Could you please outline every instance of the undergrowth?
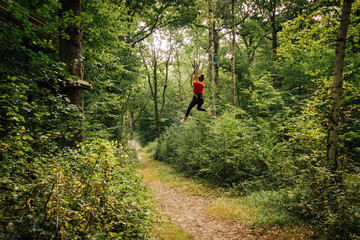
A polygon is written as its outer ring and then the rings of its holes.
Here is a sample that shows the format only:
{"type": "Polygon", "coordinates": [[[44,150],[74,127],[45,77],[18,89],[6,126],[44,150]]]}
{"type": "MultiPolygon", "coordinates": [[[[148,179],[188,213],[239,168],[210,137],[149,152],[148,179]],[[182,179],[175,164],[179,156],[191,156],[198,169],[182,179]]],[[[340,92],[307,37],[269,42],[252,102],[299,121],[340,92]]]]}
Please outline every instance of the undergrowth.
{"type": "Polygon", "coordinates": [[[357,200],[359,186],[354,180],[358,170],[355,166],[345,174],[344,184],[338,184],[333,182],[334,177],[324,161],[325,138],[324,129],[320,122],[312,120],[305,116],[297,117],[284,121],[280,121],[276,118],[269,119],[252,117],[243,112],[227,112],[213,120],[196,113],[183,124],[175,124],[168,128],[161,138],[150,146],[156,159],[169,164],[186,176],[191,178],[204,180],[216,187],[224,189],[232,195],[245,196],[240,204],[254,210],[250,222],[255,225],[269,224],[278,226],[307,225],[315,228],[314,236],[323,239],[358,239],[360,235],[360,208],[357,200]]]}
{"type": "MultiPolygon", "coordinates": [[[[147,179],[160,180],[169,184],[173,187],[180,189],[185,194],[199,196],[213,200],[211,204],[207,206],[204,214],[213,217],[218,218],[223,221],[236,222],[252,226],[255,232],[262,235],[261,231],[272,229],[266,233],[269,237],[273,237],[277,239],[309,239],[312,232],[309,226],[301,226],[299,219],[287,210],[288,204],[291,200],[291,194],[280,191],[262,191],[254,192],[246,196],[241,196],[237,195],[232,191],[227,191],[226,189],[215,187],[204,180],[191,178],[176,170],[171,165],[153,160],[148,154],[146,157],[151,164],[151,171],[143,177],[147,179]]],[[[180,230],[174,230],[177,234],[174,233],[172,229],[177,227],[163,223],[155,223],[155,235],[160,236],[170,235],[174,234],[178,236],[185,234],[180,230]]],[[[168,239],[178,239],[171,237],[168,239]]]]}
{"type": "MultiPolygon", "coordinates": [[[[1,165],[1,186],[0,239],[6,239],[108,239],[112,238],[121,239],[145,239],[150,229],[151,216],[148,200],[150,196],[139,178],[135,176],[136,154],[130,149],[116,145],[105,140],[99,140],[82,145],[77,149],[68,149],[56,154],[51,154],[38,156],[25,164],[26,168],[20,168],[21,162],[14,161],[11,165],[1,165]]],[[[8,155],[2,154],[3,159],[8,155]]]]}

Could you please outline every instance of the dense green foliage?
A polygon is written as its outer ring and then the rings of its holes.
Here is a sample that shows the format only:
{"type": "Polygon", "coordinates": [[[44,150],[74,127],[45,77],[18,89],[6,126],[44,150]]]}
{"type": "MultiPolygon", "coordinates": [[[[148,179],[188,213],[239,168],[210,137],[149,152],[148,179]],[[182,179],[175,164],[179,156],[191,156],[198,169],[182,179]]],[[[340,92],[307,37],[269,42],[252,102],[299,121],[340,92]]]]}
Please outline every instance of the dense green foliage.
{"type": "MultiPolygon", "coordinates": [[[[226,106],[221,106],[222,101],[230,103],[229,79],[230,63],[226,58],[222,61],[223,73],[220,98],[214,102],[221,108],[216,117],[209,118],[201,113],[191,112],[192,118],[184,125],[176,123],[167,129],[153,147],[156,158],[172,164],[189,175],[206,179],[219,186],[226,186],[240,194],[256,194],[256,191],[268,190],[277,192],[285,202],[273,199],[277,204],[285,205],[289,215],[293,215],[316,227],[318,236],[325,239],[358,239],[360,232],[360,206],[357,200],[359,191],[359,116],[358,97],[359,93],[358,48],[358,33],[353,30],[359,28],[358,18],[353,15],[349,32],[349,38],[345,61],[346,66],[344,74],[345,79],[343,103],[340,128],[340,157],[345,159],[342,169],[343,182],[338,183],[326,160],[326,148],[327,126],[330,102],[329,94],[333,71],[335,50],[334,46],[339,19],[334,6],[318,4],[304,9],[304,13],[289,17],[279,33],[279,42],[276,61],[269,62],[271,53],[270,42],[256,42],[267,33],[254,18],[246,18],[240,30],[244,32],[244,37],[238,44],[244,48],[239,49],[237,56],[238,95],[238,107],[226,110],[226,106]],[[247,40],[251,34],[256,49],[251,49],[247,40]],[[248,32],[248,26],[259,29],[253,32],[248,32]],[[277,84],[273,85],[274,73],[277,77],[277,84]]],[[[215,106],[211,97],[212,91],[207,88],[205,104],[215,106]]],[[[223,46],[225,53],[230,51],[229,47],[223,46]]]]}
{"type": "MultiPolygon", "coordinates": [[[[42,38],[41,32],[55,34],[59,26],[70,20],[72,13],[62,20],[57,17],[59,5],[56,1],[35,1],[20,3],[10,1],[7,9],[14,13],[15,21],[0,20],[1,63],[0,68],[0,181],[0,239],[105,239],[109,238],[126,239],[145,239],[150,227],[149,197],[139,178],[135,176],[136,154],[130,149],[118,143],[122,140],[117,132],[110,129],[110,134],[102,134],[103,140],[99,139],[79,145],[77,149],[71,149],[65,145],[74,137],[74,129],[82,128],[80,119],[84,118],[83,113],[63,95],[61,89],[65,73],[63,64],[58,62],[56,40],[50,41],[42,38]],[[33,25],[29,14],[31,10],[47,20],[47,24],[43,26],[33,25]],[[105,139],[117,139],[116,144],[105,139]]],[[[83,14],[83,22],[89,24],[96,15],[96,9],[83,14]]],[[[99,71],[89,67],[89,73],[96,72],[101,76],[105,74],[107,69],[99,71]]],[[[96,131],[89,127],[88,136],[100,135],[96,131]]],[[[96,45],[85,48],[87,52],[96,52],[96,45]]],[[[105,132],[107,127],[100,126],[105,132]]],[[[120,63],[116,68],[121,70],[120,63]]],[[[98,42],[98,38],[92,37],[98,42]]]]}
{"type": "Polygon", "coordinates": [[[133,238],[139,239],[144,238],[148,230],[150,220],[149,205],[144,200],[149,197],[139,179],[134,174],[134,167],[136,155],[128,149],[117,147],[108,141],[95,141],[76,150],[64,150],[56,154],[49,153],[34,157],[33,160],[15,161],[10,164],[6,162],[7,158],[3,158],[1,169],[2,174],[1,183],[2,188],[1,201],[1,208],[5,210],[1,216],[1,239],[44,239],[57,238],[74,239],[107,238],[112,237],[124,239],[133,238]]]}
{"type": "Polygon", "coordinates": [[[274,139],[276,128],[271,128],[268,123],[249,118],[236,118],[240,114],[228,112],[216,119],[210,121],[201,117],[193,119],[185,125],[174,125],[168,129],[166,133],[159,141],[157,152],[157,159],[171,163],[176,163],[176,166],[192,175],[207,179],[221,186],[235,186],[239,188],[245,188],[246,184],[251,184],[256,189],[256,183],[262,179],[266,178],[269,185],[273,182],[267,176],[274,176],[278,171],[272,163],[273,159],[280,153],[276,148],[272,148],[276,139],[274,139]]]}
{"type": "MultiPolygon", "coordinates": [[[[314,227],[318,237],[325,239],[360,239],[360,207],[358,199],[360,183],[360,110],[359,1],[354,2],[348,34],[345,58],[343,95],[339,129],[339,156],[344,164],[335,174],[326,162],[327,128],[334,63],[336,35],[339,27],[339,13],[343,1],[272,0],[262,1],[235,0],[236,50],[236,104],[232,107],[231,70],[231,1],[179,0],[155,0],[134,1],[94,0],[82,1],[82,16],[75,19],[72,12],[59,16],[60,0],[8,1],[7,9],[12,15],[0,18],[0,223],[0,238],[25,239],[104,239],[108,238],[129,239],[145,239],[150,227],[150,219],[147,193],[134,173],[136,155],[124,145],[135,122],[134,136],[143,144],[151,144],[156,158],[173,165],[190,176],[201,178],[237,194],[258,198],[272,198],[265,203],[291,221],[301,221],[314,227]],[[84,80],[92,82],[93,89],[84,93],[85,102],[84,111],[71,104],[67,96],[63,94],[64,80],[68,76],[59,60],[57,37],[67,37],[60,29],[79,21],[83,27],[82,49],[85,68],[84,80]],[[192,97],[192,75],[195,67],[207,74],[204,108],[212,107],[213,117],[193,109],[186,124],[179,124],[192,97]],[[87,141],[74,149],[67,146],[79,128],[85,128],[87,141]],[[215,54],[213,72],[209,72],[209,50],[215,54]],[[42,24],[34,23],[32,16],[37,13],[42,24]],[[210,47],[209,31],[213,31],[213,45],[210,47]],[[209,16],[210,2],[214,11],[209,16]]],[[[255,222],[266,224],[265,214],[255,222]]],[[[276,224],[287,224],[284,220],[275,220],[276,224]]]]}

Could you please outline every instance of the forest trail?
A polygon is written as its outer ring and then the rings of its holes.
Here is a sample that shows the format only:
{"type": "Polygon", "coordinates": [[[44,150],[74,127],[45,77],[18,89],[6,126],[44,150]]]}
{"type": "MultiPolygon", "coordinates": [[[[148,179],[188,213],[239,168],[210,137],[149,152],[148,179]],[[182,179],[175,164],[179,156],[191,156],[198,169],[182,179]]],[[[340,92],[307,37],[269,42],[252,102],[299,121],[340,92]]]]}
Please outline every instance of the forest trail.
{"type": "Polygon", "coordinates": [[[161,209],[160,212],[172,222],[178,224],[187,233],[192,235],[194,240],[228,240],[226,239],[238,240],[247,239],[245,240],[260,239],[265,239],[257,236],[246,225],[212,217],[205,214],[208,206],[218,199],[215,197],[206,197],[190,195],[182,191],[181,187],[175,187],[154,177],[151,177],[156,168],[150,160],[140,154],[139,158],[144,167],[138,173],[144,177],[143,181],[153,192],[157,201],[158,205],[161,209]]]}

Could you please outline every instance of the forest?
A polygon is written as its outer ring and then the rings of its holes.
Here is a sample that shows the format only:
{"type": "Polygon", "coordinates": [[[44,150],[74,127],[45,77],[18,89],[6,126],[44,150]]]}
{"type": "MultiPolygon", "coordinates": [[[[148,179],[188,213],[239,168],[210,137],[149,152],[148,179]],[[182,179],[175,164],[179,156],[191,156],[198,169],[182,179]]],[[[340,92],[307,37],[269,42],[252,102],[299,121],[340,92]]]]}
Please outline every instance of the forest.
{"type": "Polygon", "coordinates": [[[272,196],[274,209],[285,212],[289,218],[263,224],[276,225],[301,225],[313,230],[312,239],[360,239],[360,0],[31,0],[0,0],[0,239],[155,239],[150,235],[153,219],[150,193],[136,174],[138,154],[127,142],[134,139],[151,152],[154,159],[167,164],[190,178],[199,179],[238,198],[246,196],[272,196]],[[186,122],[181,123],[193,95],[193,77],[196,69],[205,75],[204,108],[211,108],[211,116],[193,107],[186,122]]]}

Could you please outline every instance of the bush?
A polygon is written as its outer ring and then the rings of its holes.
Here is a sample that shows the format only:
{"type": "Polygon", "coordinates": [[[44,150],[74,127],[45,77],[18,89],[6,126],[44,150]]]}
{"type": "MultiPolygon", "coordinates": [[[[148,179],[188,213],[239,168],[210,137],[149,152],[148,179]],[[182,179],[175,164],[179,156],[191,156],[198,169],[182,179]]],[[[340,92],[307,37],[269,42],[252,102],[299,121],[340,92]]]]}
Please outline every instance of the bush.
{"type": "Polygon", "coordinates": [[[1,210],[1,230],[0,239],[48,239],[52,238],[73,239],[105,239],[109,238],[128,239],[144,239],[150,227],[150,217],[147,202],[147,193],[139,178],[135,177],[134,168],[135,154],[129,150],[122,147],[116,148],[114,144],[104,140],[83,145],[77,150],[65,150],[56,155],[50,154],[44,154],[31,161],[19,161],[6,165],[1,165],[1,210]],[[12,176],[7,174],[12,170],[12,176]]]}
{"type": "Polygon", "coordinates": [[[228,112],[214,120],[208,121],[204,116],[191,118],[183,125],[172,125],[158,142],[155,155],[158,160],[174,164],[177,168],[195,176],[207,179],[216,184],[223,186],[236,186],[242,188],[249,186],[258,188],[274,184],[275,179],[271,177],[271,172],[277,169],[275,160],[279,153],[277,146],[277,141],[276,134],[277,128],[266,122],[259,119],[253,119],[244,117],[239,120],[237,116],[244,114],[239,112],[236,113],[228,112]],[[246,184],[250,182],[254,184],[246,184]]]}
{"type": "Polygon", "coordinates": [[[256,194],[256,192],[277,193],[270,198],[277,202],[271,205],[271,200],[264,202],[264,208],[258,212],[257,217],[254,221],[260,223],[275,223],[281,225],[286,223],[286,218],[295,223],[300,219],[316,228],[318,237],[325,239],[359,239],[360,207],[358,199],[359,187],[359,168],[354,164],[345,167],[341,174],[343,179],[340,183],[330,170],[325,160],[326,134],[322,112],[318,113],[316,107],[322,103],[309,100],[305,104],[301,115],[290,118],[279,127],[270,120],[249,117],[243,112],[229,112],[210,120],[201,113],[196,113],[183,125],[175,124],[168,129],[153,148],[157,159],[171,164],[178,169],[185,172],[189,175],[205,179],[217,185],[227,187],[239,194],[247,193],[250,197],[256,197],[258,202],[265,201],[267,194],[256,194]],[[273,209],[270,215],[266,215],[267,209],[273,209]]]}
{"type": "Polygon", "coordinates": [[[358,195],[360,188],[355,179],[352,179],[352,175],[346,176],[343,183],[339,183],[335,181],[336,177],[320,159],[312,159],[312,165],[309,165],[307,170],[304,169],[301,176],[299,176],[297,186],[290,191],[294,201],[287,205],[290,210],[305,221],[316,227],[318,236],[322,239],[357,239],[360,235],[360,205],[358,199],[358,195]]]}
{"type": "MultiPolygon", "coordinates": [[[[343,163],[342,168],[339,172],[335,173],[331,170],[326,160],[327,116],[328,112],[326,108],[329,104],[328,99],[329,80],[324,79],[324,86],[317,91],[312,98],[303,101],[302,111],[300,115],[289,119],[285,122],[282,130],[284,133],[284,150],[287,154],[288,163],[291,163],[287,169],[292,169],[296,180],[296,185],[292,190],[297,199],[289,207],[293,211],[307,221],[318,228],[318,234],[323,236],[326,239],[357,239],[359,235],[360,210],[358,198],[359,188],[359,167],[357,166],[358,158],[353,144],[359,141],[356,133],[355,135],[353,130],[357,127],[357,123],[353,118],[359,113],[356,111],[349,113],[349,109],[355,107],[351,104],[356,104],[352,101],[349,105],[349,99],[345,98],[343,102],[344,115],[341,116],[342,124],[340,125],[339,158],[343,158],[343,163]],[[352,127],[348,127],[350,122],[352,127]]],[[[344,88],[349,91],[345,94],[349,94],[350,90],[357,91],[351,84],[347,83],[344,88]]]]}

